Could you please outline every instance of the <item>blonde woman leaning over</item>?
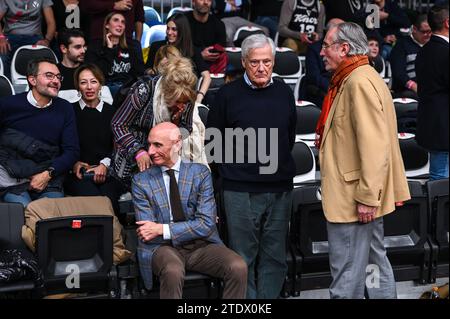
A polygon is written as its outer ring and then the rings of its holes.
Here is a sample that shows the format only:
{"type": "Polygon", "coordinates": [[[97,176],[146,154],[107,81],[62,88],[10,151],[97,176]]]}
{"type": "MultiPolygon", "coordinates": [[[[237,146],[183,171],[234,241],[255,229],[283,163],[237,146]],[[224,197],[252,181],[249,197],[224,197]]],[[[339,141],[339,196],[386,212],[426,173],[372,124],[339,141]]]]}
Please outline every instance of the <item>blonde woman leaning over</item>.
{"type": "Polygon", "coordinates": [[[112,127],[115,143],[115,152],[112,164],[114,175],[128,187],[130,187],[131,178],[133,174],[146,170],[152,165],[148,152],[147,136],[151,128],[158,123],[170,121],[188,133],[184,137],[182,153],[182,159],[207,164],[204,152],[204,139],[205,129],[194,106],[196,97],[195,87],[198,79],[193,72],[192,64],[188,58],[172,57],[159,68],[160,75],[142,77],[132,86],[126,98],[112,120],[112,127]]]}

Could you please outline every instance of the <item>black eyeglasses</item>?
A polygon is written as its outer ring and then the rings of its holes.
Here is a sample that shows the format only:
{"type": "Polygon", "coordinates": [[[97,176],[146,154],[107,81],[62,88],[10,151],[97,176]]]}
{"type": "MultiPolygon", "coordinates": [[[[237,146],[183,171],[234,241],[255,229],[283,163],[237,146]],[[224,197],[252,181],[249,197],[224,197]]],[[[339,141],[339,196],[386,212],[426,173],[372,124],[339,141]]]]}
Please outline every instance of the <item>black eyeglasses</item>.
{"type": "Polygon", "coordinates": [[[62,82],[64,77],[60,74],[55,74],[51,72],[44,72],[46,73],[41,73],[36,75],[36,76],[40,75],[44,75],[45,76],[47,80],[53,81],[55,78],[55,77],[61,82],[62,82]]]}

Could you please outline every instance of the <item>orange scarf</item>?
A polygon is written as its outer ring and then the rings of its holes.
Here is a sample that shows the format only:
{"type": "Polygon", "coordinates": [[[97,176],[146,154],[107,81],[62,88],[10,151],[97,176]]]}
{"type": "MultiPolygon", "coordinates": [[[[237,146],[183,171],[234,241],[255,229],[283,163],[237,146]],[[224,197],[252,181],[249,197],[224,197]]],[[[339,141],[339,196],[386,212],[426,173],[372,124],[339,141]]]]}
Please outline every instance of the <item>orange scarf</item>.
{"type": "Polygon", "coordinates": [[[333,75],[330,84],[327,94],[324,99],[321,114],[316,127],[316,134],[315,145],[318,150],[321,145],[324,129],[331,107],[339,89],[342,83],[352,71],[359,67],[363,65],[369,64],[368,56],[363,55],[358,55],[349,57],[345,61],[341,63],[333,75]]]}

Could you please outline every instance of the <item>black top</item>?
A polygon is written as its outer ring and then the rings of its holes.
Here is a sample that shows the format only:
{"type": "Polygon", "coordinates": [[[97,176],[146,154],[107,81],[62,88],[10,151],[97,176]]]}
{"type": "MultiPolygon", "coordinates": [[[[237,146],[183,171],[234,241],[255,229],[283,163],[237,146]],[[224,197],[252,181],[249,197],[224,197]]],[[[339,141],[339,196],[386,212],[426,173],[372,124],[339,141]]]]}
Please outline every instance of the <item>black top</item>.
{"type": "Polygon", "coordinates": [[[86,53],[85,60],[86,63],[94,63],[101,69],[104,74],[107,83],[116,82],[124,83],[143,74],[144,72],[144,68],[143,64],[139,59],[134,49],[129,44],[128,49],[122,49],[118,46],[110,48],[103,46],[102,40],[96,40],[90,44],[86,53]]]}
{"type": "MultiPolygon", "coordinates": [[[[209,70],[203,59],[201,55],[201,52],[199,48],[195,47],[194,48],[194,54],[192,57],[188,57],[192,60],[197,76],[200,77],[202,72],[209,70]]],[[[167,44],[168,44],[166,40],[161,40],[163,41],[157,41],[152,43],[150,47],[147,61],[144,69],[153,68],[156,55],[157,51],[163,46],[167,44]]]]}
{"type": "Polygon", "coordinates": [[[192,11],[185,14],[189,21],[191,29],[191,33],[193,38],[193,42],[195,46],[201,49],[218,43],[225,47],[226,45],[226,35],[225,26],[223,22],[214,15],[210,15],[206,23],[202,23],[196,20],[193,15],[192,11]]]}
{"type": "Polygon", "coordinates": [[[112,158],[113,146],[113,137],[111,127],[111,121],[114,114],[114,109],[110,104],[104,103],[102,111],[100,112],[96,109],[85,106],[82,111],[79,102],[72,104],[75,112],[79,139],[80,147],[80,161],[93,165],[97,165],[100,161],[106,157],[112,158]]]}
{"type": "Polygon", "coordinates": [[[419,100],[417,122],[416,140],[419,144],[429,150],[436,151],[443,151],[448,152],[449,148],[449,42],[437,36],[432,36],[429,42],[419,51],[416,61],[416,68],[419,100]]]}
{"type": "Polygon", "coordinates": [[[65,67],[62,63],[58,63],[58,67],[60,72],[63,77],[63,80],[61,84],[61,88],[59,89],[64,90],[75,89],[74,82],[74,76],[75,70],[78,68],[69,68],[65,67]]]}
{"type": "MultiPolygon", "coordinates": [[[[219,90],[215,98],[214,108],[209,111],[208,116],[207,126],[219,129],[224,137],[227,128],[247,130],[249,128],[255,130],[257,142],[246,139],[243,143],[244,147],[237,147],[236,142],[230,147],[225,140],[222,144],[222,154],[226,154],[222,159],[222,163],[218,163],[219,173],[223,179],[223,188],[226,190],[246,192],[283,192],[291,190],[293,186],[293,178],[295,174],[295,163],[290,153],[295,141],[296,109],[294,97],[291,89],[285,83],[275,80],[272,85],[261,89],[253,89],[241,78],[225,85],[219,90]],[[230,156],[229,148],[233,150],[233,159],[231,164],[225,156],[230,156]],[[268,167],[274,168],[273,172],[265,173],[261,170],[268,167]],[[237,163],[236,155],[243,156],[243,163],[237,163]],[[269,156],[270,160],[257,157],[259,153],[269,156]],[[277,135],[269,136],[272,129],[277,130],[277,135]],[[259,129],[264,129],[266,134],[262,135],[259,129]],[[265,150],[259,148],[263,145],[265,150]],[[256,158],[256,163],[252,158],[256,158]]],[[[213,144],[220,145],[220,143],[216,142],[213,144]]]]}

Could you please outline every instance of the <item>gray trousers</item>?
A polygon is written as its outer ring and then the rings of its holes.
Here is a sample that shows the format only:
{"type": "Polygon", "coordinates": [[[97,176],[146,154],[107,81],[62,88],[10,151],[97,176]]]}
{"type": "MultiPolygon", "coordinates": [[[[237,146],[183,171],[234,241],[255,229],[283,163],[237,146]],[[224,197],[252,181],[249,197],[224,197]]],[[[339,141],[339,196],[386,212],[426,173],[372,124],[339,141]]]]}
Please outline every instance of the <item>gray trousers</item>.
{"type": "Polygon", "coordinates": [[[330,297],[333,299],[345,298],[346,299],[360,299],[364,298],[364,290],[366,289],[370,299],[397,299],[396,285],[391,265],[386,255],[386,250],[383,244],[384,233],[383,224],[383,218],[379,218],[374,221],[366,224],[356,223],[327,223],[329,250],[329,258],[331,273],[333,280],[330,286],[330,297]]]}

